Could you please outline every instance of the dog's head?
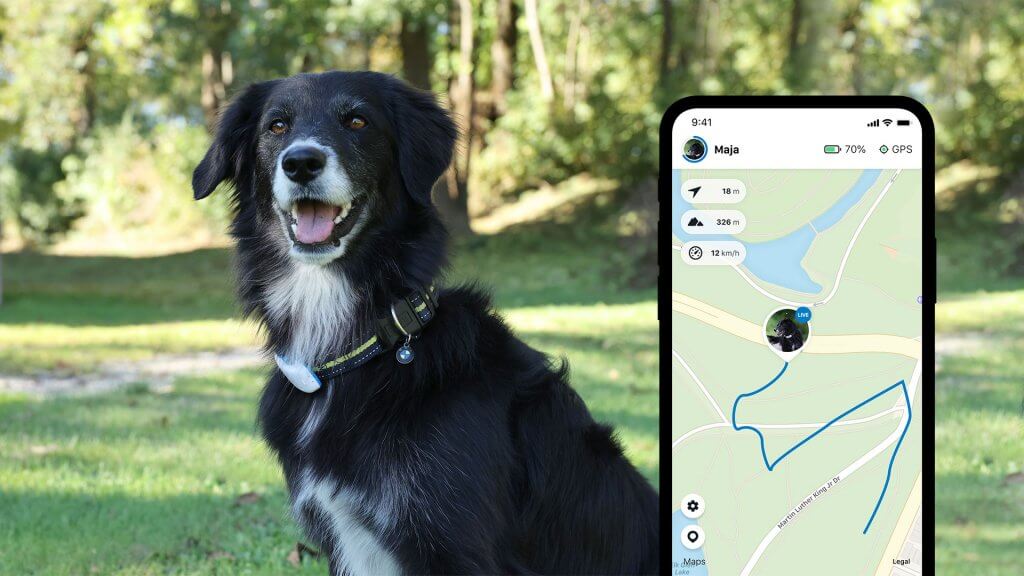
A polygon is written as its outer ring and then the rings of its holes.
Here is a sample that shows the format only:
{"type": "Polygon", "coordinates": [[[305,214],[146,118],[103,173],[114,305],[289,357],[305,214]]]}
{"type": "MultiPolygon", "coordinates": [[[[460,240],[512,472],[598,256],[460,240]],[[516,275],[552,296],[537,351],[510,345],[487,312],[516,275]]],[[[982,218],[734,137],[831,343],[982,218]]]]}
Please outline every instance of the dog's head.
{"type": "Polygon", "coordinates": [[[788,318],[784,318],[776,324],[775,332],[776,336],[783,338],[791,338],[795,336],[799,336],[799,330],[794,322],[788,318]]]}
{"type": "Polygon", "coordinates": [[[233,183],[240,213],[251,209],[265,227],[276,220],[275,233],[292,258],[308,264],[325,265],[345,256],[353,242],[368,229],[417,207],[430,209],[432,185],[449,165],[456,136],[454,124],[430,93],[417,90],[390,76],[367,72],[333,72],[304,75],[249,85],[222,114],[214,141],[193,175],[193,187],[196,200],[209,196],[222,181],[233,183]]]}

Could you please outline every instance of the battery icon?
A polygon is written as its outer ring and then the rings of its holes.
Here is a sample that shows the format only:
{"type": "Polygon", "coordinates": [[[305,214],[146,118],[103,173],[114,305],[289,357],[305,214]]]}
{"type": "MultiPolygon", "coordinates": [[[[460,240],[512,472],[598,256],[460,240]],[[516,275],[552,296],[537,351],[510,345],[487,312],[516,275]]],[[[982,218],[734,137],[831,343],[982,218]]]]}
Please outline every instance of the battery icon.
{"type": "Polygon", "coordinates": [[[840,153],[840,145],[824,145],[824,152],[827,154],[836,154],[840,153]]]}

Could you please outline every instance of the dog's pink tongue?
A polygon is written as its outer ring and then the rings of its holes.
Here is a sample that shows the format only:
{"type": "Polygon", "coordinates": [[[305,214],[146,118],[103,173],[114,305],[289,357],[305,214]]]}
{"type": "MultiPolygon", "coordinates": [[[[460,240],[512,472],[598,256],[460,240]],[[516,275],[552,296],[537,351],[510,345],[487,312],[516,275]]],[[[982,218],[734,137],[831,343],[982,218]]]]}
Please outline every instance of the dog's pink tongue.
{"type": "Polygon", "coordinates": [[[326,241],[330,236],[334,225],[333,220],[339,211],[338,207],[315,201],[303,200],[297,203],[297,224],[295,234],[297,241],[306,244],[312,244],[326,241]]]}

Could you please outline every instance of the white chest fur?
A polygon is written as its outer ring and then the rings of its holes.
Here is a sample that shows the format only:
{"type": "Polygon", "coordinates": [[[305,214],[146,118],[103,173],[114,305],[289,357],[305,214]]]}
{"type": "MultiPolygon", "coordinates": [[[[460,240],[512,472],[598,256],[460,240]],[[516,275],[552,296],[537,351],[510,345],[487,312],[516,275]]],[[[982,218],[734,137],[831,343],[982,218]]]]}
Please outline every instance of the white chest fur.
{"type": "Polygon", "coordinates": [[[273,321],[280,322],[287,320],[292,328],[291,338],[285,354],[289,361],[310,365],[324,359],[324,355],[337,345],[337,336],[346,332],[345,327],[352,321],[354,309],[357,304],[356,294],[347,279],[336,272],[320,266],[300,263],[292,261],[286,272],[271,282],[266,293],[266,302],[268,313],[273,321]]]}
{"type": "MultiPolygon", "coordinates": [[[[288,270],[271,282],[266,293],[266,303],[268,314],[274,322],[288,322],[291,327],[291,337],[282,354],[290,364],[310,367],[325,359],[327,354],[338,345],[339,334],[346,334],[346,328],[351,322],[357,301],[355,293],[346,277],[321,266],[290,262],[288,270]]],[[[298,432],[297,441],[300,446],[306,444],[320,425],[329,404],[330,389],[317,391],[318,395],[298,432]]]]}
{"type": "Polygon", "coordinates": [[[368,510],[374,518],[379,518],[379,514],[374,514],[366,497],[346,487],[340,487],[333,481],[316,478],[306,469],[301,474],[294,487],[293,498],[293,512],[300,523],[321,521],[327,525],[316,527],[328,534],[334,544],[332,561],[342,572],[353,576],[374,575],[392,575],[401,574],[401,568],[393,554],[383,547],[377,528],[369,528],[360,520],[368,510]],[[307,507],[314,507],[319,513],[311,516],[303,513],[307,507]]]}

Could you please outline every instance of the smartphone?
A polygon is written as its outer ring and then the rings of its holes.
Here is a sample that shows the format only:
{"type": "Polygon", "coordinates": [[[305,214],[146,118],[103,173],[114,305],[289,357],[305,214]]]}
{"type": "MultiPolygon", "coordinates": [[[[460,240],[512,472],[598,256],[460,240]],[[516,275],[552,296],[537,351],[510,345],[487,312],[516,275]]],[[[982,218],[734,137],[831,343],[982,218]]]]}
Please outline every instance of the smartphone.
{"type": "Polygon", "coordinates": [[[689,97],[672,104],[662,120],[660,136],[660,277],[661,363],[669,406],[671,473],[665,507],[671,507],[671,574],[687,576],[912,575],[932,573],[934,318],[935,284],[933,124],[924,106],[906,97],[799,97],[689,97]]]}

